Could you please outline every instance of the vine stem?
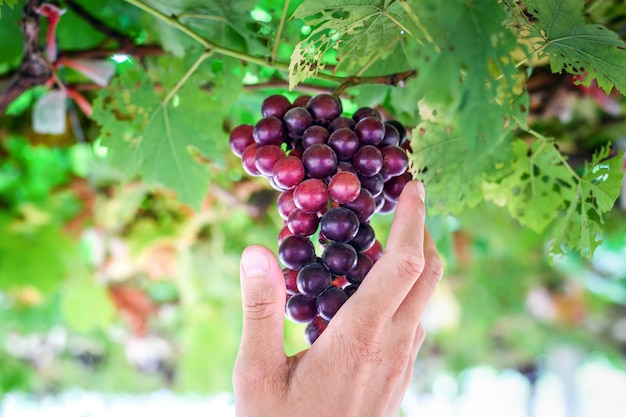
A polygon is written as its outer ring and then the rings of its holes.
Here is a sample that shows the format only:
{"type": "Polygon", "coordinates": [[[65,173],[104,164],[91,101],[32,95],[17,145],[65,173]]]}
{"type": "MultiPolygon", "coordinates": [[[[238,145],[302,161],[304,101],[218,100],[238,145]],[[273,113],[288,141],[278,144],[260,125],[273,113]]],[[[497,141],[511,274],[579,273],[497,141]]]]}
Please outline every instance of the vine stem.
{"type": "Polygon", "coordinates": [[[271,54],[271,62],[273,63],[275,62],[278,50],[278,47],[282,33],[284,23],[286,19],[287,11],[289,6],[290,0],[286,0],[282,12],[281,17],[275,38],[274,43],[271,54]]]}

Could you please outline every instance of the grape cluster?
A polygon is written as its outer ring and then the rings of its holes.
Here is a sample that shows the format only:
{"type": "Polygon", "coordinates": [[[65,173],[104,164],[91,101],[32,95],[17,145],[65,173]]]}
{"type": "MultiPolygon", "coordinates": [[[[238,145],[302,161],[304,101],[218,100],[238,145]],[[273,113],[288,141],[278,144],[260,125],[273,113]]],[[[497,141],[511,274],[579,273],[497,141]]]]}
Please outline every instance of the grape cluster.
{"type": "Polygon", "coordinates": [[[378,111],[367,107],[360,108],[350,117],[342,116],[342,103],[329,93],[312,96],[300,96],[292,103],[282,95],[271,95],[262,102],[262,118],[254,125],[244,124],[233,128],[229,141],[231,149],[241,160],[244,169],[250,176],[264,176],[280,194],[277,200],[277,211],[285,223],[279,234],[279,258],[284,265],[283,272],[287,291],[286,316],[296,323],[306,323],[305,338],[310,345],[316,340],[345,301],[356,291],[366,275],[382,254],[383,248],[369,222],[374,213],[389,213],[393,211],[402,190],[411,177],[407,170],[408,166],[406,131],[400,123],[394,120],[384,122],[378,111]],[[316,239],[323,251],[318,258],[312,239],[316,239]]]}

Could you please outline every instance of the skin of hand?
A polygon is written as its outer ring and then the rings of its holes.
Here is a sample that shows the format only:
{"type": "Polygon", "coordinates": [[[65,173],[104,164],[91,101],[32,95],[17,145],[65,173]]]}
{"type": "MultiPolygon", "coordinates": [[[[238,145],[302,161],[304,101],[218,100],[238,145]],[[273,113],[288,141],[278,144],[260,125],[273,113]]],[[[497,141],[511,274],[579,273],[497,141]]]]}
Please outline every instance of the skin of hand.
{"type": "Polygon", "coordinates": [[[387,249],[368,274],[356,293],[345,303],[311,347],[291,357],[285,355],[283,344],[285,285],[280,265],[271,251],[261,246],[250,246],[242,253],[241,278],[243,313],[243,329],[241,343],[233,373],[235,407],[237,417],[284,417],[305,416],[328,417],[395,417],[412,378],[414,362],[425,336],[424,330],[420,323],[423,313],[443,274],[443,268],[433,240],[425,226],[424,186],[419,182],[411,180],[401,194],[389,235],[387,249]]]}

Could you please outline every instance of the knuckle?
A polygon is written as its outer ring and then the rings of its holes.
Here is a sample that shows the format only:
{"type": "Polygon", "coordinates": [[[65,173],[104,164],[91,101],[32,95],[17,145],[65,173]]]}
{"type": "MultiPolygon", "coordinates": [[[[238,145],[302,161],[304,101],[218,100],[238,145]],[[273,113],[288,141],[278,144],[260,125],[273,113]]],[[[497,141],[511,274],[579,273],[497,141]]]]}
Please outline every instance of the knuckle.
{"type": "Polygon", "coordinates": [[[404,280],[413,281],[423,273],[425,266],[425,261],[423,256],[416,253],[407,251],[399,254],[396,261],[396,267],[399,278],[404,280]]]}
{"type": "Polygon", "coordinates": [[[404,375],[410,363],[410,357],[409,353],[405,350],[398,350],[396,354],[389,358],[387,369],[387,378],[391,380],[397,380],[403,375],[404,375]]]}
{"type": "Polygon", "coordinates": [[[242,307],[246,318],[253,320],[262,320],[268,318],[275,312],[278,307],[275,300],[272,300],[269,293],[260,290],[242,300],[242,307]]]}

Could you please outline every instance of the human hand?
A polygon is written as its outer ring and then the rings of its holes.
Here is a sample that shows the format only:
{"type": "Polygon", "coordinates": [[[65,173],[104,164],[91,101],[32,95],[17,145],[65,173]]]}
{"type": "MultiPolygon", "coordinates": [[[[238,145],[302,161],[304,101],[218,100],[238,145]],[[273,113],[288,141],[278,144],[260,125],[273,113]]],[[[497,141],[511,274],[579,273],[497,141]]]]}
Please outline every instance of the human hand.
{"type": "Polygon", "coordinates": [[[397,415],[403,397],[411,381],[414,361],[426,334],[419,321],[442,275],[442,265],[432,238],[425,226],[424,188],[420,182],[410,181],[401,195],[390,231],[386,251],[376,263],[356,292],[341,308],[321,335],[310,348],[291,357],[286,357],[283,346],[283,323],[286,292],[281,268],[272,252],[261,246],[250,246],[242,254],[241,277],[243,312],[243,334],[233,376],[236,413],[238,417],[298,417],[305,416],[328,417],[392,417],[397,415]]]}

